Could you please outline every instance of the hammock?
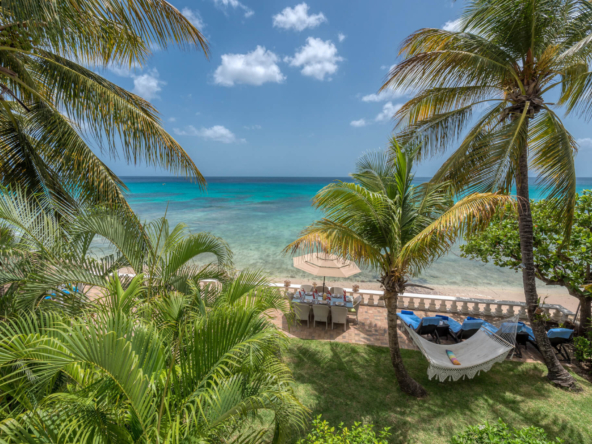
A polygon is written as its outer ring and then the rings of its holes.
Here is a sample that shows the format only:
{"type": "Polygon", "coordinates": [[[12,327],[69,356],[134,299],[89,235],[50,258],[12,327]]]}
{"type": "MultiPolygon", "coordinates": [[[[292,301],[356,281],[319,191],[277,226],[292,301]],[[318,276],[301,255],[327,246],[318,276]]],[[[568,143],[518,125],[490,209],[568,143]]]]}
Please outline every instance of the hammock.
{"type": "Polygon", "coordinates": [[[503,322],[499,329],[484,326],[470,338],[458,344],[436,344],[427,340],[416,333],[403,322],[404,326],[415,343],[429,362],[428,373],[429,379],[437,378],[441,383],[450,378],[453,382],[465,377],[472,379],[482,371],[489,371],[495,363],[504,361],[510,352],[514,350],[517,327],[517,316],[503,322]],[[462,365],[454,365],[450,360],[446,351],[451,350],[462,365]]]}

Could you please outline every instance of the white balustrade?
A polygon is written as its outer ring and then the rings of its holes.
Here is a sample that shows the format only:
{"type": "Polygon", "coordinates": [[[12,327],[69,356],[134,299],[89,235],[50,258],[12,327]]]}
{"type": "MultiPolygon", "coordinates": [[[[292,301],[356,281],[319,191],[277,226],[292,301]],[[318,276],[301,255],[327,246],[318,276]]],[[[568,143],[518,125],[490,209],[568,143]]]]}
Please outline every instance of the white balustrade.
{"type": "MultiPolygon", "coordinates": [[[[409,293],[399,295],[397,308],[402,309],[455,314],[503,317],[512,316],[517,313],[520,319],[528,319],[525,302],[446,296],[409,293]]],[[[383,291],[378,290],[367,290],[356,288],[355,293],[349,288],[344,288],[347,293],[362,297],[361,305],[384,307],[383,291]]],[[[550,304],[542,304],[543,312],[551,319],[557,322],[563,322],[574,319],[574,313],[560,305],[550,304]]],[[[291,284],[287,281],[283,283],[270,284],[287,295],[300,289],[300,285],[291,284]]]]}

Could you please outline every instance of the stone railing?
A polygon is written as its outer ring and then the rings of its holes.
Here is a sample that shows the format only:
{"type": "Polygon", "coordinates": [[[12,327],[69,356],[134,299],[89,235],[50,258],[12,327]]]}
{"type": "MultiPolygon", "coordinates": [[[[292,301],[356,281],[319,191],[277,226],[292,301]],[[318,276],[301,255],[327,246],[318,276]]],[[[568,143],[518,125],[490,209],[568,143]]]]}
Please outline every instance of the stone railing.
{"type": "MultiPolygon", "coordinates": [[[[398,308],[412,310],[465,315],[480,316],[507,317],[517,315],[522,319],[527,319],[526,306],[523,302],[488,299],[456,297],[436,295],[405,293],[398,298],[398,308]]],[[[375,290],[367,290],[355,288],[355,293],[352,288],[343,288],[350,294],[363,297],[361,304],[365,306],[384,307],[383,291],[375,290]]],[[[550,319],[557,322],[574,321],[575,314],[561,305],[545,304],[540,305],[550,319]]],[[[275,282],[272,286],[283,289],[284,293],[297,291],[301,285],[286,285],[275,282]]]]}

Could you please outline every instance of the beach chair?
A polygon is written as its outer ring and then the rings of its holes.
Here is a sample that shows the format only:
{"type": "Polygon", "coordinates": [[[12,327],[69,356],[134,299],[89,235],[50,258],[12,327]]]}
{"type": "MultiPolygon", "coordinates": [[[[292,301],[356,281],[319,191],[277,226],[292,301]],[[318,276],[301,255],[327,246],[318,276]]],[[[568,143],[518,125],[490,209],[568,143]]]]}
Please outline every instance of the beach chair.
{"type": "Polygon", "coordinates": [[[310,305],[306,304],[294,303],[293,306],[296,319],[303,321],[305,320],[307,323],[307,327],[309,327],[310,315],[311,308],[310,305]]]}
{"type": "Polygon", "coordinates": [[[331,306],[331,310],[332,330],[334,327],[335,322],[339,324],[344,324],[344,331],[348,330],[347,329],[347,321],[348,309],[345,307],[336,306],[331,306]]]}
{"type": "Polygon", "coordinates": [[[312,307],[314,319],[313,322],[313,327],[316,327],[316,322],[325,322],[326,324],[326,330],[328,327],[328,321],[330,310],[329,306],[325,305],[313,305],[312,307]]]}
{"type": "Polygon", "coordinates": [[[436,343],[439,343],[439,337],[437,332],[437,328],[442,321],[442,319],[438,317],[429,317],[419,318],[413,311],[403,310],[401,312],[396,314],[401,320],[403,322],[415,331],[418,335],[430,335],[436,343]]]}
{"type": "MultiPolygon", "coordinates": [[[[568,352],[565,347],[565,345],[573,341],[574,329],[558,328],[554,328],[547,331],[547,335],[552,345],[561,358],[565,361],[571,363],[571,359],[568,352]]],[[[539,350],[532,328],[521,322],[523,329],[528,335],[528,341],[539,350]]]]}

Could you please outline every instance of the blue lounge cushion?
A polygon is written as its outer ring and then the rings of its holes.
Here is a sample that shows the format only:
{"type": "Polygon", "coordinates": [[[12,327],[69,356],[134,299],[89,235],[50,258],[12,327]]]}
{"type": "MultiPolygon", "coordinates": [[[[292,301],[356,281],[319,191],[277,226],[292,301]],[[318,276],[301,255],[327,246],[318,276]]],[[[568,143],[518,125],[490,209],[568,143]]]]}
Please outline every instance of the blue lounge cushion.
{"type": "Polygon", "coordinates": [[[421,322],[421,318],[420,318],[411,312],[407,311],[404,311],[400,313],[397,313],[397,316],[406,324],[415,330],[419,326],[421,322]]]}
{"type": "Polygon", "coordinates": [[[441,319],[437,317],[424,317],[421,322],[423,326],[432,325],[439,325],[441,321],[441,319]]]}
{"type": "Polygon", "coordinates": [[[414,315],[414,312],[412,311],[406,310],[402,310],[401,313],[404,314],[410,315],[414,315]]]}
{"type": "Polygon", "coordinates": [[[469,330],[476,330],[480,329],[484,322],[483,320],[469,320],[468,318],[463,322],[462,326],[462,330],[466,331],[469,330]]]}
{"type": "Polygon", "coordinates": [[[569,339],[573,335],[574,331],[573,329],[559,328],[553,328],[555,329],[550,329],[547,333],[548,337],[551,338],[558,338],[569,339]]]}
{"type": "Polygon", "coordinates": [[[436,317],[438,317],[446,321],[448,324],[451,331],[456,334],[457,333],[461,330],[461,324],[457,321],[450,317],[442,315],[436,315],[436,317]]]}

